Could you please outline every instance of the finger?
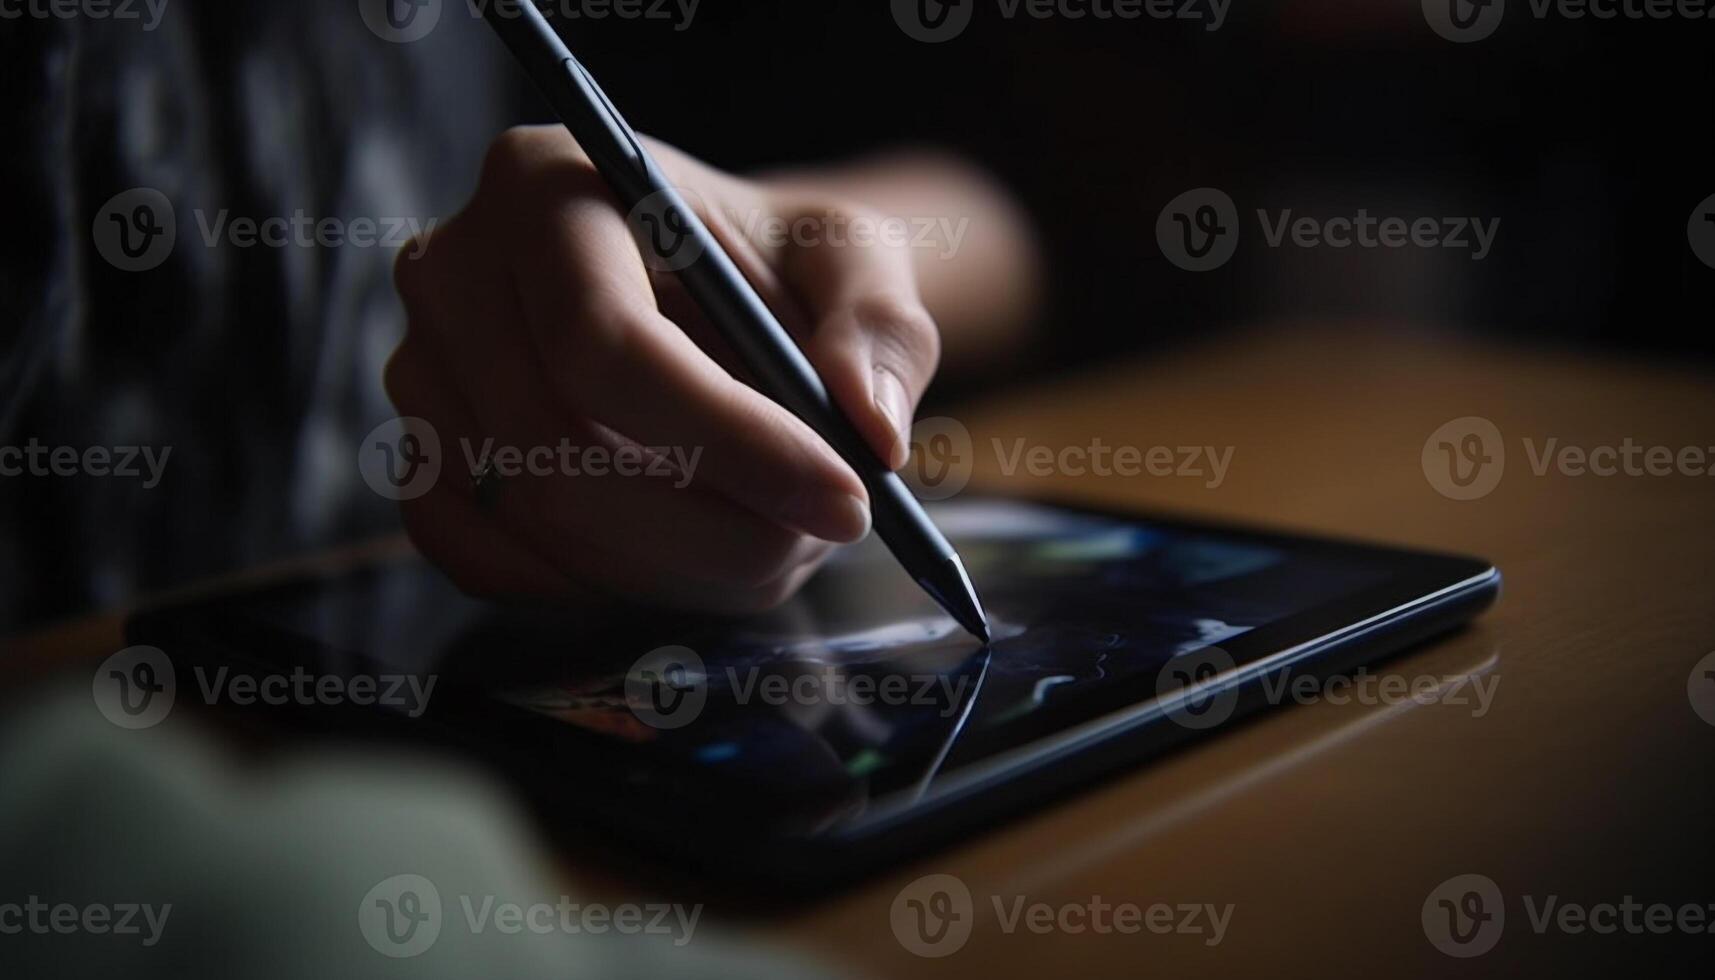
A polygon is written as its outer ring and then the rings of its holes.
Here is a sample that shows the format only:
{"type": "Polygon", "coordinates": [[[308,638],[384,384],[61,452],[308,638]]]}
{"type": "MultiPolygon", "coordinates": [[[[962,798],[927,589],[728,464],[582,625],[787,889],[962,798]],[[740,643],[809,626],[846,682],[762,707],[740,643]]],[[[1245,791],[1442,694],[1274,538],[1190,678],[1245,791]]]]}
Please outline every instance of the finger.
{"type": "MultiPolygon", "coordinates": [[[[657,310],[637,248],[623,220],[607,200],[582,188],[574,193],[564,186],[547,198],[556,204],[531,210],[526,229],[513,225],[513,234],[530,244],[510,253],[519,301],[543,370],[555,394],[576,414],[586,415],[646,445],[703,448],[700,482],[758,514],[829,541],[854,541],[868,533],[867,495],[860,480],[812,430],[777,404],[732,377],[657,310]]],[[[588,184],[588,175],[562,175],[562,179],[588,184]]]]}
{"type": "MultiPolygon", "coordinates": [[[[528,345],[515,333],[498,332],[490,341],[494,363],[513,365],[496,374],[508,397],[488,399],[489,385],[480,384],[465,399],[472,406],[471,421],[442,435],[453,469],[469,475],[490,462],[512,470],[498,481],[493,516],[550,563],[584,580],[604,580],[620,574],[635,581],[626,591],[636,593],[647,579],[682,580],[704,586],[762,587],[818,553],[821,542],[767,520],[718,495],[703,491],[694,484],[700,458],[693,454],[655,459],[646,449],[601,426],[554,413],[555,402],[530,360],[528,345]]],[[[395,357],[396,384],[411,384],[428,369],[409,370],[414,359],[395,357]]]]}
{"type": "MultiPolygon", "coordinates": [[[[619,478],[522,473],[499,480],[490,506],[478,506],[469,473],[483,462],[476,447],[521,446],[528,440],[494,441],[478,436],[474,416],[451,391],[450,381],[418,344],[408,340],[388,363],[387,384],[397,406],[433,424],[448,456],[441,481],[427,496],[405,503],[406,526],[420,549],[466,591],[477,595],[557,598],[573,593],[572,581],[585,581],[600,592],[707,611],[744,612],[769,608],[788,597],[835,546],[771,526],[729,502],[687,489],[677,491],[651,480],[639,487],[619,478]]],[[[615,451],[622,442],[584,430],[581,444],[615,451]]],[[[545,444],[538,426],[535,442],[545,444]]]]}
{"type": "Polygon", "coordinates": [[[579,594],[572,580],[529,550],[515,542],[505,529],[485,519],[473,503],[446,487],[437,487],[422,497],[400,504],[405,525],[413,545],[468,595],[490,598],[512,598],[567,599],[579,594]]]}
{"type": "MultiPolygon", "coordinates": [[[[426,495],[401,502],[401,512],[408,535],[418,550],[444,571],[462,591],[475,596],[527,598],[565,598],[577,592],[570,579],[480,512],[465,487],[464,476],[456,466],[443,466],[441,479],[426,495]]],[[[431,365],[402,346],[389,361],[385,374],[388,394],[403,417],[423,418],[440,434],[451,436],[472,429],[469,413],[448,385],[435,382],[431,365]]]]}
{"type": "MultiPolygon", "coordinates": [[[[650,591],[649,581],[685,583],[679,592],[694,595],[698,589],[759,588],[772,584],[785,572],[827,553],[824,543],[755,514],[726,498],[699,488],[695,479],[703,457],[695,450],[657,459],[645,448],[604,427],[560,413],[534,361],[534,351],[519,330],[495,330],[457,373],[420,362],[440,356],[422,337],[408,337],[389,369],[390,382],[399,388],[463,384],[471,421],[441,435],[453,469],[467,475],[496,460],[518,472],[496,484],[501,488],[492,516],[551,564],[584,581],[628,580],[622,591],[635,595],[650,591]]],[[[413,319],[413,330],[437,338],[451,328],[420,328],[447,315],[466,317],[466,298],[454,291],[413,319]]],[[[517,322],[517,313],[502,302],[488,312],[501,322],[517,322]]]]}
{"type": "Polygon", "coordinates": [[[783,259],[784,277],[804,304],[813,325],[804,350],[833,395],[881,459],[894,469],[902,468],[909,458],[910,434],[915,411],[938,366],[941,349],[939,331],[919,296],[911,258],[906,247],[860,229],[880,230],[882,217],[850,206],[822,206],[813,217],[829,233],[809,241],[795,242],[783,259]]]}
{"type": "MultiPolygon", "coordinates": [[[[644,141],[668,178],[700,218],[749,283],[792,336],[802,342],[810,325],[804,310],[782,276],[780,268],[783,257],[774,199],[756,184],[714,168],[662,141],[644,136],[644,141]]],[[[697,314],[682,320],[677,312],[686,302],[695,305],[677,276],[656,273],[650,276],[661,311],[692,333],[701,347],[709,348],[699,330],[690,328],[706,326],[698,309],[697,314]]],[[[724,347],[724,342],[717,337],[713,346],[724,347]]]]}
{"type": "MultiPolygon", "coordinates": [[[[659,586],[684,586],[672,592],[676,601],[701,589],[764,587],[791,569],[822,554],[833,545],[766,520],[720,496],[695,487],[695,467],[654,469],[655,458],[647,467],[637,465],[647,451],[615,433],[587,423],[569,428],[544,414],[534,418],[500,421],[496,444],[508,447],[566,447],[565,455],[543,454],[519,470],[515,456],[498,484],[494,505],[496,517],[527,536],[555,562],[582,578],[623,581],[627,593],[660,592],[659,586]]],[[[552,403],[543,390],[543,404],[552,403]]]]}

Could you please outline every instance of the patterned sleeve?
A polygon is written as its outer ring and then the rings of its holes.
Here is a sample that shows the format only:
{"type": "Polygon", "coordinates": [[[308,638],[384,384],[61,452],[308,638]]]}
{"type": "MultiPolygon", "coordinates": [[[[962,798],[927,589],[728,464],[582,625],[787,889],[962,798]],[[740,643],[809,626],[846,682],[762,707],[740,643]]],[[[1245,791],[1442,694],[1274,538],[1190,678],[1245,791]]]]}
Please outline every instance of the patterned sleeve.
{"type": "Polygon", "coordinates": [[[380,386],[381,367],[403,324],[389,276],[394,253],[409,232],[453,211],[471,187],[485,146],[515,108],[488,36],[450,24],[415,44],[394,44],[370,31],[350,0],[184,2],[161,6],[159,21],[25,18],[5,22],[0,39],[8,96],[0,107],[12,151],[1,160],[10,194],[0,310],[7,351],[0,383],[0,629],[65,615],[231,569],[393,528],[394,506],[365,489],[355,467],[357,440],[391,414],[380,386]],[[371,244],[325,241],[314,229],[327,222],[378,229],[371,244]],[[259,244],[243,232],[265,221],[294,229],[281,244],[259,244]]]}

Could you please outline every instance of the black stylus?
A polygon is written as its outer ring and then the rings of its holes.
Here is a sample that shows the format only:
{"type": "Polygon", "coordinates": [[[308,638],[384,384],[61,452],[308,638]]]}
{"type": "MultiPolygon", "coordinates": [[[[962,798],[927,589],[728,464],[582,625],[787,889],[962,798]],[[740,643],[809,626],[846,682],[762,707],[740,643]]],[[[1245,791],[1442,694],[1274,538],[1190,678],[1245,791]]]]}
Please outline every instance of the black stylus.
{"type": "Polygon", "coordinates": [[[814,429],[862,478],[870,496],[874,529],[907,572],[967,630],[987,643],[990,637],[986,616],[960,558],[901,479],[880,460],[833,401],[805,355],[709,231],[665,177],[637,137],[587,71],[575,59],[532,0],[490,0],[484,16],[514,54],[626,209],[651,233],[643,236],[665,268],[673,269],[690,294],[768,394],[814,429]]]}

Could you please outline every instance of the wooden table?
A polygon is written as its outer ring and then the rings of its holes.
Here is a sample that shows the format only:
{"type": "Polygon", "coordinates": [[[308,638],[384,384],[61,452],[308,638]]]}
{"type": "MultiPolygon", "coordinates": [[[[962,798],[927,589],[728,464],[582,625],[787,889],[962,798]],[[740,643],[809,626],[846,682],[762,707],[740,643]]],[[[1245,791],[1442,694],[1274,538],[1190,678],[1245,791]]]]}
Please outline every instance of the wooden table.
{"type": "MultiPolygon", "coordinates": [[[[1512,349],[1361,325],[1337,331],[1283,327],[1063,380],[960,412],[978,447],[976,485],[1072,494],[1095,502],[1167,510],[1481,554],[1506,573],[1504,597],[1476,626],[1381,668],[1408,678],[1481,673],[1495,685],[1489,711],[1452,703],[1315,703],[1283,709],[1038,813],[790,914],[727,920],[759,942],[808,950],[855,975],[1029,977],[1244,975],[1504,975],[1654,964],[1695,951],[1708,963],[1715,937],[1533,933],[1524,897],[1592,905],[1631,897],[1644,904],[1714,903],[1715,729],[1694,712],[1687,686],[1695,664],[1715,648],[1715,477],[1535,474],[1526,444],[1701,447],[1715,464],[1715,377],[1705,371],[1591,355],[1512,349]],[[1003,477],[990,445],[1023,437],[1032,445],[1233,446],[1232,467],[1219,487],[1180,477],[1003,477]],[[1201,935],[1003,932],[990,901],[1208,904],[1234,906],[1223,942],[1211,947],[1201,935]],[[971,890],[977,911],[970,941],[948,959],[918,958],[895,941],[888,916],[899,889],[932,872],[956,875],[971,890]],[[1420,917],[1427,897],[1447,878],[1486,874],[1505,895],[1506,927],[1492,953],[1453,960],[1430,944],[1420,917]],[[1453,501],[1433,488],[1421,460],[1426,439],[1445,421],[1481,415],[1502,432],[1507,456],[1501,483],[1482,499],[1453,501]]],[[[118,618],[109,615],[19,641],[25,657],[54,659],[116,650],[118,618]]],[[[624,893],[626,882],[581,874],[574,858],[568,875],[585,887],[624,893]]]]}

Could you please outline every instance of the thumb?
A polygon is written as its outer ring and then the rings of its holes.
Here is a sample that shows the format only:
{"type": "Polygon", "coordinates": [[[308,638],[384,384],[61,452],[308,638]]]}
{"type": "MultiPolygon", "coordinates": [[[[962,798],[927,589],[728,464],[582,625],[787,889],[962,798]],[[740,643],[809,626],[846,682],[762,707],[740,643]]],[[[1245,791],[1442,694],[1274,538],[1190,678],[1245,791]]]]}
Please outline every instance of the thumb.
{"type": "Polygon", "coordinates": [[[784,278],[803,303],[811,326],[803,348],[835,400],[881,460],[896,471],[909,460],[911,429],[915,411],[938,366],[941,347],[939,330],[919,296],[910,256],[903,247],[886,244],[873,232],[864,235],[859,225],[886,220],[870,211],[830,207],[815,215],[829,234],[794,243],[783,265],[784,278]]]}

